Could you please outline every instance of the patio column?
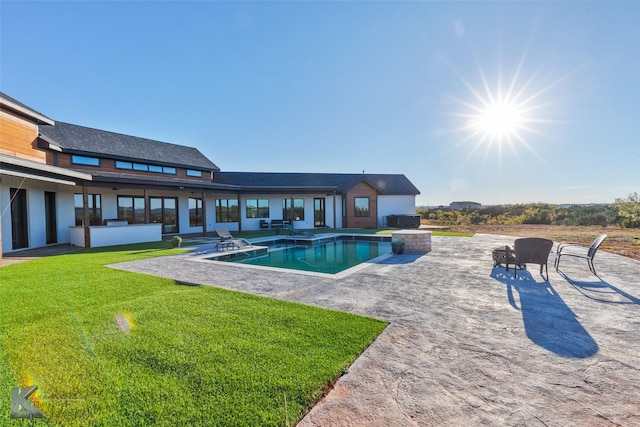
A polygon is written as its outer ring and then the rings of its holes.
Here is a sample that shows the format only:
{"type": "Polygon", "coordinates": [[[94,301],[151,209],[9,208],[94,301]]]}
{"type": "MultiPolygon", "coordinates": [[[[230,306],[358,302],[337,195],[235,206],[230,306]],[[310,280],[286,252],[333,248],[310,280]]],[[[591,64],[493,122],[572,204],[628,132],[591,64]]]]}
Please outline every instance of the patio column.
{"type": "Polygon", "coordinates": [[[242,232],[242,214],[241,197],[239,192],[237,193],[238,207],[238,232],[242,232]]]}
{"type": "Polygon", "coordinates": [[[145,224],[149,224],[150,222],[150,199],[148,190],[145,187],[144,191],[144,195],[145,215],[145,224]]]}
{"type": "Polygon", "coordinates": [[[203,231],[202,233],[203,237],[206,237],[207,230],[207,226],[206,205],[206,193],[203,191],[201,195],[202,199],[202,212],[201,212],[203,224],[203,231]]]}
{"type": "Polygon", "coordinates": [[[88,198],[89,194],[87,185],[83,184],[82,192],[83,200],[83,217],[84,239],[84,248],[91,248],[90,233],[90,222],[89,205],[88,198]]]}
{"type": "Polygon", "coordinates": [[[333,196],[333,229],[337,229],[337,219],[336,214],[337,210],[336,205],[336,192],[334,189],[333,196]]]}

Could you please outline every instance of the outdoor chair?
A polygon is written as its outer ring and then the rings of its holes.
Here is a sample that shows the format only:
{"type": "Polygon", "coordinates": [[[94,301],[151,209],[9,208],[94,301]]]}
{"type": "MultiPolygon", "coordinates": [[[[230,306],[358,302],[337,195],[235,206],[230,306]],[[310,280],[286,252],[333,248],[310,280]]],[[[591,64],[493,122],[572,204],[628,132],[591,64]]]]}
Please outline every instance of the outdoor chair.
{"type": "Polygon", "coordinates": [[[290,235],[294,236],[297,235],[303,235],[306,237],[312,238],[316,236],[312,233],[295,229],[292,225],[288,224],[283,225],[288,232],[289,230],[290,235]]]}
{"type": "Polygon", "coordinates": [[[219,235],[221,242],[227,241],[229,240],[233,240],[234,238],[230,232],[227,229],[223,228],[219,228],[214,231],[219,235]]]}
{"type": "Polygon", "coordinates": [[[540,238],[520,238],[515,240],[514,245],[514,255],[516,268],[514,268],[515,273],[515,277],[517,277],[518,266],[526,265],[528,263],[540,264],[540,273],[542,276],[543,270],[543,266],[546,270],[546,280],[548,280],[548,268],[547,264],[549,255],[552,249],[553,241],[548,239],[540,238]]]}
{"type": "Polygon", "coordinates": [[[555,268],[558,271],[560,260],[563,255],[586,259],[591,272],[595,275],[597,275],[595,268],[593,264],[593,260],[598,249],[607,236],[606,234],[602,234],[595,239],[591,245],[587,247],[586,245],[574,242],[564,242],[559,244],[556,251],[555,268]]]}
{"type": "Polygon", "coordinates": [[[232,234],[228,230],[223,228],[215,229],[215,231],[220,238],[220,242],[216,243],[216,250],[239,249],[246,247],[252,247],[251,243],[246,240],[242,238],[234,238],[232,234]]]}

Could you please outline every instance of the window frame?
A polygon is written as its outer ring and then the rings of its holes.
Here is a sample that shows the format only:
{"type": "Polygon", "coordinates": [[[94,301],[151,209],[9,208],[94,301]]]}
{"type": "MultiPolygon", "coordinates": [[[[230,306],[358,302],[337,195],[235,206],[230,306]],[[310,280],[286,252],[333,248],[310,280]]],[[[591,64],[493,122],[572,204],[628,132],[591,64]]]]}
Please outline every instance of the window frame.
{"type": "Polygon", "coordinates": [[[255,199],[245,199],[245,218],[270,218],[270,212],[269,199],[261,199],[257,198],[255,199]],[[251,202],[255,202],[255,206],[250,207],[249,205],[251,202]],[[250,209],[251,209],[256,213],[250,215],[250,209]]]}
{"type": "Polygon", "coordinates": [[[239,202],[237,198],[235,199],[216,199],[215,203],[216,213],[216,223],[224,223],[239,222],[239,202]],[[229,202],[235,202],[235,205],[230,205],[229,202]],[[234,207],[236,211],[233,212],[234,207]]]}
{"type": "MultiPolygon", "coordinates": [[[[89,226],[98,226],[103,225],[102,222],[101,194],[97,193],[88,194],[89,226]]],[[[75,223],[76,226],[83,226],[84,216],[83,193],[74,193],[74,201],[75,223]],[[78,200],[80,203],[78,206],[78,200]]]]}
{"type": "Polygon", "coordinates": [[[101,159],[96,157],[76,155],[71,155],[70,158],[71,164],[95,167],[101,167],[101,159]]]}
{"type": "Polygon", "coordinates": [[[189,224],[190,227],[199,227],[203,226],[203,202],[202,198],[193,197],[189,197],[188,200],[189,224]],[[195,207],[194,205],[195,212],[192,213],[192,205],[191,207],[192,200],[195,201],[195,207]]]}
{"type": "Polygon", "coordinates": [[[146,202],[144,197],[140,196],[118,195],[116,198],[117,214],[119,219],[127,219],[129,224],[146,224],[146,202]],[[120,199],[130,199],[131,203],[131,216],[123,215],[122,207],[120,203],[120,199]],[[139,210],[142,210],[142,218],[138,219],[138,215],[140,214],[139,210]],[[138,203],[141,201],[142,203],[142,207],[141,209],[138,203]]]}
{"type": "Polygon", "coordinates": [[[371,215],[371,210],[370,197],[366,196],[365,197],[361,196],[357,196],[359,197],[354,197],[354,217],[363,218],[372,216],[371,215]],[[361,200],[366,200],[366,214],[363,214],[364,208],[358,207],[358,201],[361,200]]]}
{"type": "Polygon", "coordinates": [[[292,221],[304,221],[304,213],[305,209],[304,204],[305,198],[282,198],[282,215],[283,220],[292,221]],[[293,209],[291,208],[293,203],[293,209]],[[292,212],[293,214],[293,219],[292,216],[292,212]]]}
{"type": "Polygon", "coordinates": [[[115,163],[115,168],[120,169],[132,170],[133,168],[133,162],[123,161],[116,160],[115,163]]]}

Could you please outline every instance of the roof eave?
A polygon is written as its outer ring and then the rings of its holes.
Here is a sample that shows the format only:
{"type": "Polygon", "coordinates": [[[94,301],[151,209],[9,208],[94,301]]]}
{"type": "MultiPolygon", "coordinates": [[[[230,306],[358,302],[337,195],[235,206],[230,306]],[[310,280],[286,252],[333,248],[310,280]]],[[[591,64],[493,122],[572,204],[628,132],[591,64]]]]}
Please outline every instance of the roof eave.
{"type": "Polygon", "coordinates": [[[2,96],[0,98],[2,109],[10,110],[22,116],[30,118],[35,121],[39,124],[55,125],[55,121],[33,110],[24,107],[2,96]]]}

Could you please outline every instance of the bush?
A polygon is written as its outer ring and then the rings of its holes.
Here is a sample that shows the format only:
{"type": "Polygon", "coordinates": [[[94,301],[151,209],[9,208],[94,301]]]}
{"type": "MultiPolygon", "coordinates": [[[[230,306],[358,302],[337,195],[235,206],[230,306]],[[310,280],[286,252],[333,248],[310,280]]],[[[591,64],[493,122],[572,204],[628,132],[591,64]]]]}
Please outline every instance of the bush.
{"type": "Polygon", "coordinates": [[[617,198],[612,206],[617,212],[617,223],[624,228],[635,228],[640,227],[640,196],[635,192],[630,194],[626,199],[617,198]]]}

